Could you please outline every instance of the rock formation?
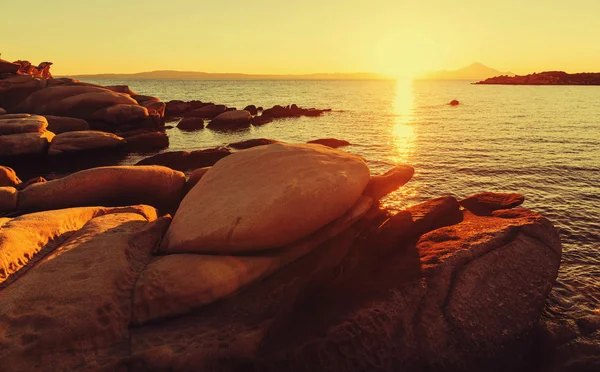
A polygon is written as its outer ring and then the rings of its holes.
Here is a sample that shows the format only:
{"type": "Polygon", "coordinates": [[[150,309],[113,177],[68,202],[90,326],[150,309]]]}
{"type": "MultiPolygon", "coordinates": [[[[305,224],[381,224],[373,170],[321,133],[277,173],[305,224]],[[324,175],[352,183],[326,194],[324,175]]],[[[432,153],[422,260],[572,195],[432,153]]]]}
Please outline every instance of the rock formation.
{"type": "Polygon", "coordinates": [[[581,73],[571,74],[561,71],[547,71],[545,72],[537,73],[521,76],[517,75],[513,76],[504,75],[491,78],[475,83],[476,84],[494,84],[517,85],[600,85],[600,73],[581,73]]]}

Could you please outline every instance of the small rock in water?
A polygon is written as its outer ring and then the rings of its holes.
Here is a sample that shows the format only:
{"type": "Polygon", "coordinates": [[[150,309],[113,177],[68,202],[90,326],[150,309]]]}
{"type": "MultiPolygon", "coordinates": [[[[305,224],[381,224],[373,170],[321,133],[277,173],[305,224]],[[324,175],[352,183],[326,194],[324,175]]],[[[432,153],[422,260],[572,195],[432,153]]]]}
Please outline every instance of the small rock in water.
{"type": "Polygon", "coordinates": [[[460,102],[457,100],[452,100],[449,104],[449,105],[454,106],[459,105],[460,102]]]}
{"type": "Polygon", "coordinates": [[[333,138],[323,138],[325,139],[320,139],[309,141],[306,143],[313,144],[319,144],[332,148],[336,148],[350,145],[351,144],[347,141],[333,138]]]}
{"type": "Polygon", "coordinates": [[[207,126],[207,128],[214,129],[226,129],[245,128],[250,126],[252,118],[252,115],[248,111],[242,110],[238,110],[234,111],[228,111],[221,114],[212,119],[207,126]]]}
{"type": "Polygon", "coordinates": [[[244,110],[250,112],[250,114],[254,116],[257,115],[258,111],[258,110],[255,105],[249,105],[244,108],[244,110]]]}
{"type": "Polygon", "coordinates": [[[177,128],[184,130],[196,130],[203,129],[204,127],[204,121],[202,118],[198,117],[185,117],[177,124],[177,128]]]}

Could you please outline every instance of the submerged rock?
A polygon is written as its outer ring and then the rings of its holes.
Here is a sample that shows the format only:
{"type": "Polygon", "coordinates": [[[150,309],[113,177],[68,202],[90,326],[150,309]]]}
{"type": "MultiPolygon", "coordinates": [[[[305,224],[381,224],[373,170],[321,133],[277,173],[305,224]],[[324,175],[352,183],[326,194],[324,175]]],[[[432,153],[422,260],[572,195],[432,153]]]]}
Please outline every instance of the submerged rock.
{"type": "Polygon", "coordinates": [[[281,141],[265,138],[260,138],[256,139],[253,139],[241,141],[239,142],[231,143],[227,146],[236,149],[246,149],[258,146],[267,145],[275,143],[281,143],[281,141]]]}
{"type": "Polygon", "coordinates": [[[318,145],[299,145],[273,144],[237,152],[218,162],[184,198],[163,241],[162,251],[172,253],[204,253],[208,252],[229,253],[277,248],[293,242],[312,233],[345,213],[359,198],[369,179],[369,169],[362,158],[318,145]]]}
{"type": "Polygon", "coordinates": [[[182,195],[185,178],[184,174],[165,167],[155,166],[110,166],[89,169],[77,172],[62,178],[42,183],[37,183],[28,187],[19,193],[19,200],[18,209],[24,211],[57,209],[78,206],[147,204],[160,208],[172,208],[178,204],[182,195]]]}
{"type": "Polygon", "coordinates": [[[49,155],[58,155],[60,154],[105,148],[112,148],[126,145],[126,141],[122,138],[111,133],[107,133],[99,131],[76,131],[74,132],[67,132],[55,136],[50,145],[48,152],[49,155]]]}
{"type": "Polygon", "coordinates": [[[347,141],[333,138],[323,138],[325,139],[320,139],[309,141],[306,143],[319,144],[333,148],[337,148],[350,145],[351,144],[347,141]]]}

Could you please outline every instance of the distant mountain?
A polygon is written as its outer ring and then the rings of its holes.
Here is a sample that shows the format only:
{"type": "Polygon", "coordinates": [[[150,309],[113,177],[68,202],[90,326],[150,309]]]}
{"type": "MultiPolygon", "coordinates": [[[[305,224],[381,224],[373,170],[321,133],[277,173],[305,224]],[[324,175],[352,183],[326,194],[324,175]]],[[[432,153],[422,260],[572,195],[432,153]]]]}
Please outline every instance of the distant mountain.
{"type": "Polygon", "coordinates": [[[162,70],[160,71],[155,71],[125,74],[110,73],[100,74],[92,74],[69,76],[79,79],[183,79],[229,80],[375,80],[388,79],[390,78],[380,74],[368,73],[328,73],[306,74],[293,74],[285,75],[263,74],[225,73],[213,73],[185,71],[162,70]]]}
{"type": "Polygon", "coordinates": [[[421,77],[423,79],[435,79],[446,80],[453,79],[476,80],[480,80],[503,75],[514,76],[513,72],[502,72],[479,63],[475,63],[463,68],[455,70],[445,70],[429,73],[421,77]]]}

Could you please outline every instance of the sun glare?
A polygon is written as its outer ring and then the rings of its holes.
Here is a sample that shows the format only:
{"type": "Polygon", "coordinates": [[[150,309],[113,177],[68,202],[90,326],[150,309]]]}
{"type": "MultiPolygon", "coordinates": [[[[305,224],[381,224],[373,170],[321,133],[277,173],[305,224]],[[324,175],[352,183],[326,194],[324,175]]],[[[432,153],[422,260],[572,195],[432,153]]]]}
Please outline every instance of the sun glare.
{"type": "Polygon", "coordinates": [[[396,163],[406,163],[413,149],[415,136],[413,122],[412,124],[413,114],[414,97],[413,90],[413,82],[409,79],[396,79],[396,96],[394,102],[394,108],[395,122],[392,130],[394,135],[395,147],[397,152],[396,159],[396,163]]]}

